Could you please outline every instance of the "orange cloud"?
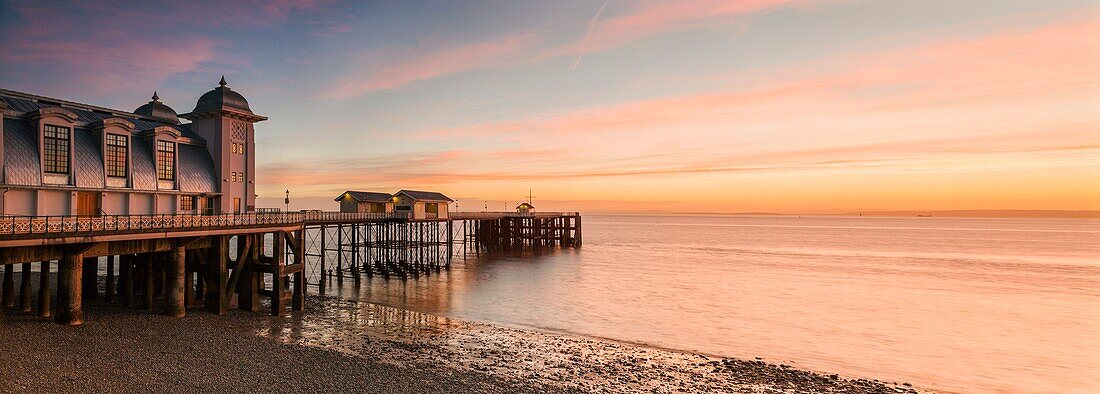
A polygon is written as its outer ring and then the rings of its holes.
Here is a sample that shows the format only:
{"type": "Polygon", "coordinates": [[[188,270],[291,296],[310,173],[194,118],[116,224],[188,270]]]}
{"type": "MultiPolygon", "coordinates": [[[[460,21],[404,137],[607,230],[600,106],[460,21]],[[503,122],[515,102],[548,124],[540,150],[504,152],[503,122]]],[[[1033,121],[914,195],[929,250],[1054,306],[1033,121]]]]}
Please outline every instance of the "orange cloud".
{"type": "Polygon", "coordinates": [[[543,137],[593,139],[592,133],[611,133],[617,138],[640,131],[712,129],[716,133],[727,133],[761,127],[799,134],[810,128],[831,132],[847,126],[850,133],[891,132],[912,136],[913,132],[942,127],[941,133],[1004,127],[1007,120],[1046,123],[1052,118],[1046,111],[1060,109],[1052,105],[1035,105],[1057,100],[1075,101],[1078,119],[1057,119],[1089,122],[1097,120],[1095,113],[1084,108],[1100,96],[1100,41],[1084,38],[1100,36],[1100,23],[1091,21],[1047,26],[1029,31],[1009,31],[976,39],[938,42],[863,55],[836,57],[782,71],[756,84],[765,86],[750,90],[720,91],[615,104],[513,120],[426,131],[427,137],[543,137]],[[915,112],[935,112],[952,116],[933,119],[912,117],[915,112]],[[1035,114],[1010,112],[1005,109],[1026,107],[1035,114]]]}

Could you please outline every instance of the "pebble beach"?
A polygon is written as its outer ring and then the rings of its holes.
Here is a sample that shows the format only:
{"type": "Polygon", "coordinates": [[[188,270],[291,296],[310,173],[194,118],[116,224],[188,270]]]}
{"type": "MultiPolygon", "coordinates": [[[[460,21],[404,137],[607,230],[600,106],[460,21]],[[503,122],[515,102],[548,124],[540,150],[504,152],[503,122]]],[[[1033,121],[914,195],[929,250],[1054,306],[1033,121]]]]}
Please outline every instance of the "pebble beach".
{"type": "Polygon", "coordinates": [[[489,325],[335,297],[310,296],[305,311],[274,317],[238,311],[220,317],[195,309],[187,317],[175,319],[132,308],[92,301],[86,306],[87,322],[81,327],[66,327],[32,316],[9,311],[0,324],[0,343],[7,351],[0,355],[0,392],[48,391],[53,392],[202,392],[277,390],[284,392],[436,392],[521,393],[525,392],[662,393],[703,392],[758,393],[812,392],[817,393],[914,393],[919,391],[903,382],[882,382],[800,370],[759,360],[744,360],[688,353],[581,336],[489,325]]]}

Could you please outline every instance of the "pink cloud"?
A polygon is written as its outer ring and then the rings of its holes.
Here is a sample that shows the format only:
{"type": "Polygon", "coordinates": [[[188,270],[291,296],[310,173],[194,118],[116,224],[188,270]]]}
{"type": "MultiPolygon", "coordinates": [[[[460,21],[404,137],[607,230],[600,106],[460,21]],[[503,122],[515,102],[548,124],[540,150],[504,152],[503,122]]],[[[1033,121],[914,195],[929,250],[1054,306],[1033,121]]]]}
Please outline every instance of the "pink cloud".
{"type": "Polygon", "coordinates": [[[404,171],[403,180],[429,183],[637,177],[767,172],[846,171],[971,171],[981,168],[1028,168],[1096,164],[1095,153],[1100,150],[1100,114],[1094,110],[1100,84],[1100,42],[1089,38],[1100,36],[1100,23],[1093,21],[1066,21],[1028,30],[1011,29],[976,38],[943,40],[864,54],[845,55],[782,70],[758,80],[758,88],[658,98],[424,132],[430,137],[448,140],[508,142],[529,147],[569,149],[553,163],[514,165],[506,157],[463,166],[463,171],[404,171]]]}
{"type": "Polygon", "coordinates": [[[548,34],[520,33],[486,41],[445,48],[433,48],[425,52],[406,49],[368,52],[359,58],[365,70],[342,76],[316,95],[321,98],[342,99],[358,97],[370,92],[397,88],[415,82],[468,71],[532,63],[565,56],[579,57],[589,52],[607,50],[649,38],[664,32],[695,27],[698,22],[716,18],[725,18],[762,12],[784,6],[795,6],[818,3],[823,0],[761,0],[739,1],[706,0],[643,1],[623,15],[602,21],[597,20],[602,8],[590,22],[587,32],[580,40],[563,45],[544,47],[549,39],[548,34]]]}
{"type": "MultiPolygon", "coordinates": [[[[152,89],[170,77],[195,70],[211,62],[240,65],[242,61],[240,55],[225,51],[228,44],[207,34],[209,29],[227,26],[254,26],[285,22],[294,12],[315,9],[329,1],[284,0],[221,3],[171,2],[167,3],[87,2],[72,4],[55,4],[48,2],[10,5],[16,15],[12,24],[3,27],[5,37],[19,37],[7,43],[7,48],[0,52],[0,63],[19,75],[18,80],[28,85],[13,87],[48,94],[63,92],[67,95],[101,95],[117,92],[152,89]]],[[[347,30],[341,24],[323,24],[321,31],[332,34],[347,30]]]]}
{"type": "Polygon", "coordinates": [[[753,0],[741,1],[719,0],[693,0],[679,1],[662,1],[643,2],[636,8],[620,16],[606,19],[593,27],[592,32],[579,42],[549,48],[538,57],[547,58],[568,55],[582,55],[589,52],[607,50],[653,37],[666,32],[686,29],[697,28],[700,22],[759,13],[786,6],[803,6],[823,2],[819,0],[753,0]]]}
{"type": "Polygon", "coordinates": [[[1037,95],[1053,94],[1096,95],[1095,87],[1100,85],[1100,41],[1083,39],[1100,35],[1100,23],[1090,21],[1046,26],[1030,31],[1007,31],[976,39],[949,40],[887,50],[865,55],[844,55],[790,68],[758,81],[762,88],[712,92],[635,101],[506,121],[491,122],[462,127],[430,130],[425,134],[438,137],[453,136],[561,135],[600,132],[627,132],[664,127],[679,127],[701,123],[790,121],[783,113],[828,117],[870,115],[879,112],[911,111],[960,104],[960,100],[969,105],[998,100],[1034,101],[1037,95]]]}
{"type": "Polygon", "coordinates": [[[400,60],[383,61],[379,66],[341,78],[319,96],[323,98],[339,99],[356,97],[371,91],[393,89],[417,81],[431,79],[441,76],[470,70],[494,66],[513,64],[522,60],[520,54],[536,41],[535,36],[530,34],[520,34],[493,41],[465,45],[422,54],[416,53],[371,52],[364,56],[362,62],[374,63],[376,57],[396,58],[400,60]]]}

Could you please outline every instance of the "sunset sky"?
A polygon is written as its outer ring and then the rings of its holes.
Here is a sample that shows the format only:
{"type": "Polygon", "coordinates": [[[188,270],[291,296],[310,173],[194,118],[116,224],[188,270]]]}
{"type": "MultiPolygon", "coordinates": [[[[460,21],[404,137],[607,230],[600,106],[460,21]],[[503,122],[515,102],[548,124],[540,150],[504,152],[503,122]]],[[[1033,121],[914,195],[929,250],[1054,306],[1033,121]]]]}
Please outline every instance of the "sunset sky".
{"type": "Polygon", "coordinates": [[[282,192],[289,188],[296,208],[336,209],[333,197],[347,189],[393,192],[402,188],[440,191],[460,200],[459,210],[503,209],[534,189],[535,205],[544,210],[722,212],[839,212],[855,210],[1008,209],[1100,209],[1100,8],[1095,1],[1046,1],[779,0],[339,2],[287,0],[236,4],[85,2],[74,4],[0,2],[0,87],[127,110],[146,103],[155,88],[163,101],[182,114],[224,74],[231,87],[248,98],[253,111],[271,118],[256,127],[259,206],[281,206],[282,192]]]}

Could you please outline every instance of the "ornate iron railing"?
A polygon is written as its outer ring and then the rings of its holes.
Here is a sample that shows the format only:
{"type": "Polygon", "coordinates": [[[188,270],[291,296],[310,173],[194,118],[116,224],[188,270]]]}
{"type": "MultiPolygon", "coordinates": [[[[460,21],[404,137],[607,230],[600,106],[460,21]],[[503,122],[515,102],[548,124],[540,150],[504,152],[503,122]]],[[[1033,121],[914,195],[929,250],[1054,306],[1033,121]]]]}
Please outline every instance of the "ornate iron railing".
{"type": "Polygon", "coordinates": [[[450,212],[449,217],[456,220],[471,219],[491,219],[505,217],[519,217],[534,218],[532,217],[544,218],[568,216],[580,216],[579,212],[555,212],[551,211],[543,212],[529,212],[525,213],[515,212],[463,212],[450,212]]]}
{"type": "Polygon", "coordinates": [[[0,235],[48,234],[57,235],[94,232],[156,230],[176,230],[215,227],[233,227],[288,224],[307,224],[313,222],[331,222],[365,220],[380,220],[409,219],[405,213],[355,213],[308,211],[306,212],[270,212],[260,213],[203,215],[191,214],[119,215],[89,216],[0,216],[0,235]]]}
{"type": "MultiPolygon", "coordinates": [[[[181,230],[214,227],[236,227],[265,225],[330,223],[379,220],[411,220],[410,212],[370,213],[358,213],[311,211],[301,212],[272,212],[237,214],[170,214],[79,216],[0,216],[0,236],[8,236],[34,234],[60,235],[81,233],[156,230],[181,230]]],[[[506,212],[451,212],[448,217],[455,220],[474,219],[489,219],[505,217],[545,217],[578,216],[578,212],[534,212],[528,213],[506,212]]]]}

